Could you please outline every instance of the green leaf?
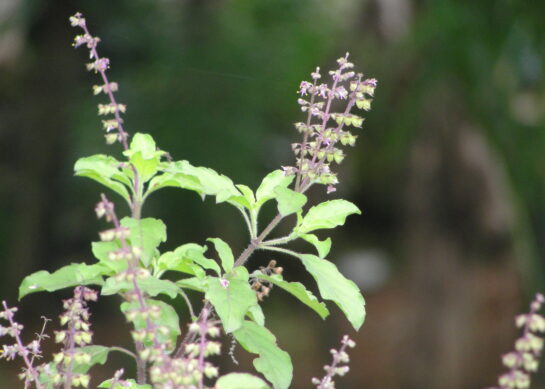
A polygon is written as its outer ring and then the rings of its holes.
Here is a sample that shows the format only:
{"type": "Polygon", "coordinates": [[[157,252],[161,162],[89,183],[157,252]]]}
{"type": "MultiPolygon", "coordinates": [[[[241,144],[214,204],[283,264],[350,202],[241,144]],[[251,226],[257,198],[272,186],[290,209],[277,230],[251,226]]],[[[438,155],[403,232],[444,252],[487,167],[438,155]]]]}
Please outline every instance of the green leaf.
{"type": "Polygon", "coordinates": [[[219,203],[226,201],[233,197],[241,196],[241,194],[234,185],[231,179],[218,173],[212,169],[204,167],[197,167],[193,166],[187,161],[179,161],[170,163],[166,170],[166,172],[175,174],[180,173],[197,178],[200,184],[199,189],[187,188],[183,188],[197,191],[201,196],[208,195],[216,196],[216,202],[219,203]]]}
{"type": "Polygon", "coordinates": [[[110,275],[117,274],[127,269],[127,261],[111,260],[108,258],[108,254],[113,251],[117,250],[121,248],[121,244],[117,241],[106,242],[101,241],[97,242],[92,242],[92,252],[96,259],[101,263],[105,265],[111,271],[103,274],[106,275],[110,275]]]}
{"type": "Polygon", "coordinates": [[[262,309],[260,305],[258,304],[257,304],[250,307],[247,313],[247,316],[252,320],[263,327],[265,324],[265,317],[262,309]]]}
{"type": "Polygon", "coordinates": [[[281,215],[284,216],[300,211],[307,201],[307,198],[304,194],[296,192],[288,188],[277,186],[274,191],[276,195],[276,199],[278,203],[278,209],[281,215]]]}
{"type": "Polygon", "coordinates": [[[182,288],[187,289],[193,290],[199,292],[204,292],[205,291],[208,284],[208,277],[203,279],[202,279],[195,277],[190,277],[188,278],[187,278],[176,281],[176,284],[182,288]]]}
{"type": "MultiPolygon", "coordinates": [[[[164,252],[159,258],[157,262],[158,269],[161,271],[177,271],[197,276],[198,278],[202,278],[205,276],[205,272],[201,266],[195,263],[193,257],[198,256],[199,258],[203,257],[202,253],[207,249],[199,245],[190,243],[177,247],[174,251],[164,252]]],[[[212,261],[217,267],[217,265],[214,261],[204,258],[205,261],[212,261]]]]}
{"type": "Polygon", "coordinates": [[[330,238],[328,238],[322,241],[320,241],[316,235],[312,234],[300,234],[299,237],[300,237],[306,241],[314,245],[318,252],[319,257],[322,258],[326,257],[330,251],[332,242],[330,238]]]}
{"type": "Polygon", "coordinates": [[[267,201],[276,197],[275,190],[277,187],[286,188],[290,185],[294,178],[294,175],[286,176],[282,170],[275,170],[267,175],[263,180],[256,192],[256,206],[259,207],[267,201]]]}
{"type": "Polygon", "coordinates": [[[123,384],[118,383],[113,386],[113,379],[109,379],[109,380],[104,381],[97,387],[99,388],[118,389],[152,389],[152,386],[148,384],[137,384],[135,380],[133,379],[129,379],[123,380],[123,384]]]}
{"type": "Polygon", "coordinates": [[[132,138],[129,149],[124,152],[124,154],[130,157],[136,153],[140,153],[144,159],[148,160],[155,158],[164,154],[164,152],[157,150],[156,144],[153,138],[150,134],[139,133],[135,133],[132,138]]]}
{"type": "Polygon", "coordinates": [[[323,299],[330,300],[336,303],[356,330],[360,328],[365,319],[365,301],[356,284],[352,281],[345,278],[333,263],[329,261],[310,254],[301,254],[299,257],[306,269],[313,277],[316,281],[321,295],[323,299]]]}
{"type": "MultiPolygon", "coordinates": [[[[138,281],[138,287],[150,296],[154,297],[160,294],[164,294],[173,299],[177,297],[179,290],[178,286],[171,281],[159,279],[150,275],[149,277],[139,280],[138,281]]],[[[100,294],[106,296],[116,294],[120,292],[130,291],[134,289],[134,284],[130,281],[125,281],[119,282],[114,276],[106,279],[100,294]]]]}
{"type": "Polygon", "coordinates": [[[149,181],[158,171],[161,157],[164,153],[163,151],[157,150],[155,142],[150,134],[135,133],[133,137],[129,149],[122,153],[129,158],[131,164],[135,167],[139,174],[139,181],[142,183],[149,181]]]}
{"type": "Polygon", "coordinates": [[[266,328],[251,321],[244,321],[241,328],[234,332],[234,336],[244,349],[251,353],[258,354],[258,358],[254,359],[253,363],[256,370],[262,373],[273,385],[275,389],[287,389],[290,385],[293,375],[293,367],[289,354],[282,350],[277,346],[275,336],[266,328]]]}
{"type": "Polygon", "coordinates": [[[113,157],[100,154],[88,157],[80,158],[76,163],[74,167],[75,175],[90,178],[119,194],[128,202],[130,201],[130,196],[127,187],[131,188],[131,183],[130,179],[124,171],[119,168],[120,162],[113,157]]]}
{"type": "Polygon", "coordinates": [[[353,203],[340,199],[327,201],[311,208],[309,210],[302,220],[301,224],[294,230],[298,233],[307,233],[319,229],[329,229],[344,224],[346,217],[352,214],[361,214],[361,211],[353,203]]]}
{"type": "Polygon", "coordinates": [[[244,196],[240,196],[232,197],[228,200],[230,204],[236,205],[240,205],[248,209],[253,209],[256,200],[253,192],[248,186],[240,184],[236,186],[243,195],[244,196]]]}
{"type": "Polygon", "coordinates": [[[238,267],[224,279],[220,279],[215,277],[209,277],[209,281],[206,290],[205,297],[214,307],[223,324],[226,333],[230,333],[240,328],[246,314],[250,307],[257,304],[257,299],[255,291],[253,291],[248,283],[248,271],[243,267],[238,267]]]}
{"type": "MultiPolygon", "coordinates": [[[[204,254],[207,251],[207,247],[192,243],[188,243],[183,245],[176,248],[174,252],[176,257],[182,258],[182,262],[187,263],[190,261],[196,264],[205,269],[212,270],[218,275],[221,275],[221,270],[217,262],[211,259],[205,257],[204,254]]],[[[192,268],[195,272],[196,276],[200,277],[203,275],[197,269],[192,268]]]]}
{"type": "Polygon", "coordinates": [[[126,217],[121,220],[121,225],[130,229],[130,235],[129,239],[132,246],[138,247],[142,249],[140,260],[146,268],[158,254],[157,248],[161,242],[166,242],[166,227],[161,220],[152,218],[136,219],[126,217]]]}
{"type": "Polygon", "coordinates": [[[267,281],[281,288],[291,294],[295,297],[318,313],[323,320],[325,318],[330,314],[325,304],[317,299],[311,292],[306,289],[304,285],[298,282],[290,282],[283,280],[282,275],[273,275],[269,276],[264,274],[259,271],[255,271],[252,275],[252,277],[267,281]]]}
{"type": "Polygon", "coordinates": [[[148,185],[146,196],[159,189],[166,187],[175,187],[199,192],[201,190],[201,186],[200,182],[196,176],[179,173],[168,173],[157,175],[151,179],[148,185]]]}
{"type": "Polygon", "coordinates": [[[218,389],[270,389],[269,385],[260,378],[246,373],[230,373],[219,378],[216,383],[215,388],[218,389]]]}
{"type": "Polygon", "coordinates": [[[208,238],[207,241],[211,241],[214,245],[216,250],[220,257],[223,269],[227,273],[231,271],[233,267],[234,263],[234,257],[233,253],[231,249],[226,242],[219,238],[208,238]]]}
{"type": "Polygon", "coordinates": [[[102,275],[107,269],[101,264],[88,265],[83,263],[78,264],[72,264],[64,267],[52,273],[43,270],[34,273],[24,278],[19,288],[19,299],[29,294],[42,291],[52,292],[58,290],[70,287],[93,284],[102,285],[103,283],[102,275]]]}
{"type": "MultiPolygon", "coordinates": [[[[157,336],[159,337],[159,342],[169,341],[173,349],[176,344],[177,337],[181,334],[179,323],[179,318],[174,308],[170,305],[162,301],[149,299],[145,300],[147,306],[158,306],[160,309],[160,316],[156,319],[150,317],[151,322],[159,326],[166,327],[169,332],[165,335],[161,332],[157,332],[157,336]]],[[[124,313],[135,310],[139,310],[141,308],[137,300],[132,302],[125,302],[121,304],[121,311],[124,313]]],[[[146,320],[138,316],[132,321],[136,330],[140,330],[146,328],[147,324],[146,320]]],[[[150,341],[144,341],[145,346],[149,346],[153,343],[150,341]]]]}
{"type": "Polygon", "coordinates": [[[83,374],[87,373],[91,367],[97,364],[104,365],[106,362],[111,348],[103,346],[95,345],[86,346],[75,348],[74,352],[76,353],[82,352],[91,356],[91,359],[89,363],[79,363],[74,360],[73,373],[83,374]]]}

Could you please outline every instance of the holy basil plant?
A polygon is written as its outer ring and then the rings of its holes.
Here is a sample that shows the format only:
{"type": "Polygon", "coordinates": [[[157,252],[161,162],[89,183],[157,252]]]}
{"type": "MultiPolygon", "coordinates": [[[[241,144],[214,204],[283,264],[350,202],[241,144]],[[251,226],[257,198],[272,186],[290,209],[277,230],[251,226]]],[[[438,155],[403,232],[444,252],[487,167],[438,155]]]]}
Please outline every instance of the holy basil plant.
{"type": "MultiPolygon", "coordinates": [[[[112,351],[123,352],[133,357],[137,368],[136,377],[126,378],[120,369],[110,379],[97,385],[101,388],[151,388],[162,389],[214,387],[218,389],[288,389],[292,380],[293,366],[289,354],[282,350],[276,337],[265,325],[267,313],[260,305],[274,286],[288,293],[324,320],[330,309],[323,300],[334,303],[357,331],[365,321],[365,302],[356,284],[344,276],[330,259],[331,239],[315,235],[343,225],[348,216],[361,213],[357,206],[343,199],[331,199],[312,206],[305,195],[310,189],[324,185],[328,194],[333,193],[338,182],[335,168],[345,157],[344,146],[353,146],[357,137],[350,132],[362,126],[363,118],[351,113],[354,108],[369,110],[376,82],[354,72],[346,54],[329,74],[329,83],[322,83],[319,68],[311,74],[312,81],[301,82],[298,102],[305,115],[304,121],[294,124],[302,139],[293,145],[295,163],[267,174],[256,189],[235,183],[232,179],[209,168],[196,166],[185,160],[174,160],[158,147],[150,134],[136,133],[130,138],[121,117],[126,108],[114,98],[118,86],[105,76],[110,62],[97,54],[98,39],[89,33],[85,19],[77,14],[70,19],[73,26],[81,28],[83,32],[75,38],[75,46],[87,46],[92,61],[86,67],[100,76],[101,84],[93,87],[94,94],[105,95],[107,103],[98,105],[108,145],[119,143],[123,150],[119,155],[99,154],[81,158],[75,164],[75,174],[96,181],[109,196],[117,196],[128,205],[131,213],[123,217],[117,214],[113,203],[104,193],[94,211],[109,225],[90,246],[95,260],[70,264],[54,272],[40,271],[25,277],[19,289],[20,298],[36,292],[74,288],[74,297],[64,304],[65,312],[61,318],[62,329],[55,334],[60,348],[50,361],[35,365],[41,352],[38,346],[15,345],[17,353],[25,359],[25,372],[21,375],[26,387],[49,388],[88,387],[91,377],[89,370],[94,364],[104,364],[112,351]],[[160,246],[167,238],[167,228],[160,219],[140,216],[147,198],[164,187],[193,191],[202,198],[212,196],[217,204],[224,203],[236,208],[248,230],[248,246],[238,255],[222,237],[211,237],[204,242],[182,242],[175,250],[165,251],[160,246]],[[95,289],[103,296],[115,295],[126,320],[132,324],[133,351],[113,346],[93,346],[87,304],[98,297],[95,289]],[[221,352],[219,338],[227,334],[255,357],[253,363],[257,374],[220,372],[208,358],[221,352]],[[282,261],[299,260],[315,281],[319,295],[315,295],[301,282],[285,280],[282,268],[274,260],[266,267],[251,269],[245,265],[256,249],[283,253],[282,261]],[[263,229],[258,224],[261,208],[268,202],[275,202],[278,212],[263,229]],[[180,318],[171,302],[180,296],[186,301],[191,317],[180,318]],[[291,223],[291,232],[285,236],[270,238],[276,227],[285,218],[291,223]],[[309,252],[295,252],[289,248],[290,243],[300,239],[309,243],[309,252]],[[202,306],[194,307],[186,294],[188,290],[202,294],[202,306]]],[[[312,380],[318,388],[329,388],[335,375],[343,374],[348,357],[343,349],[354,345],[347,337],[323,380],[312,380]]],[[[13,309],[6,306],[2,318],[13,321],[13,309]]],[[[19,329],[12,333],[19,340],[19,329]]]]}

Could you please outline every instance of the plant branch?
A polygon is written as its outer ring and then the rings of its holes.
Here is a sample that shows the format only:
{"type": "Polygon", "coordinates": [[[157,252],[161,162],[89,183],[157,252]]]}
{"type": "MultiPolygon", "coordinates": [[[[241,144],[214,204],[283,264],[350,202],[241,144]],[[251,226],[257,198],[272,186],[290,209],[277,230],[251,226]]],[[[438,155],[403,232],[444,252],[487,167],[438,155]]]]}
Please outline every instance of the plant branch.
{"type": "Polygon", "coordinates": [[[131,357],[136,361],[137,361],[138,357],[137,355],[129,350],[122,347],[116,346],[112,346],[108,348],[113,351],[117,351],[125,354],[130,356],[131,357]]]}
{"type": "Polygon", "coordinates": [[[253,228],[249,218],[246,212],[243,208],[237,206],[236,208],[239,210],[242,215],[244,219],[250,235],[251,240],[252,239],[254,239],[256,235],[256,231],[253,228]]]}
{"type": "Polygon", "coordinates": [[[279,247],[273,246],[266,246],[262,245],[258,247],[265,250],[266,250],[279,252],[290,255],[295,257],[299,257],[301,254],[291,250],[279,247]]]}

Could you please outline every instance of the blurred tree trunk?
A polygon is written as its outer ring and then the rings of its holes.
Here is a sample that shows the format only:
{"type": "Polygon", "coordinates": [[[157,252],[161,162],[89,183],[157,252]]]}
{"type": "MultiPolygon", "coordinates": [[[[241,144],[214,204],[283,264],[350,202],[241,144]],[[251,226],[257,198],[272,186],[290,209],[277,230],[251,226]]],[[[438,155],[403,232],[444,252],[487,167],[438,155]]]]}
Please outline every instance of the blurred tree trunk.
{"type": "Polygon", "coordinates": [[[508,181],[502,168],[503,164],[478,129],[468,126],[463,118],[467,117],[459,103],[464,99],[447,88],[439,89],[430,94],[423,113],[422,130],[411,149],[407,196],[407,216],[406,236],[408,247],[408,283],[407,310],[410,320],[406,322],[407,358],[403,364],[406,376],[403,387],[454,389],[493,385],[500,368],[500,356],[509,349],[514,331],[513,318],[519,309],[520,286],[514,264],[516,256],[514,227],[515,219],[508,181]]]}

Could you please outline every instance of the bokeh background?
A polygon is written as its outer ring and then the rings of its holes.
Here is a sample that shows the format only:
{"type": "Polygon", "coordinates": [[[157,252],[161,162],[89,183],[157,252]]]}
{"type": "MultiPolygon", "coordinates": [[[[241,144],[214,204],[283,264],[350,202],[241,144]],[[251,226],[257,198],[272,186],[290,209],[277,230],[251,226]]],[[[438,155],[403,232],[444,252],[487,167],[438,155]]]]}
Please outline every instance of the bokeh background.
{"type": "MultiPolygon", "coordinates": [[[[295,367],[294,388],[310,388],[310,377],[322,375],[321,366],[329,361],[328,349],[337,345],[342,334],[349,333],[359,345],[352,353],[351,373],[337,383],[343,389],[465,389],[493,385],[501,370],[500,355],[510,349],[516,335],[512,316],[523,310],[535,291],[545,291],[545,85],[545,2],[516,0],[205,0],[0,0],[0,295],[15,304],[19,281],[28,273],[42,269],[53,270],[71,262],[93,262],[89,244],[103,225],[94,218],[93,209],[102,189],[92,181],[73,177],[72,168],[77,157],[120,150],[105,147],[95,106],[102,100],[90,94],[97,77],[84,71],[85,49],[75,51],[70,44],[76,31],[68,25],[68,17],[77,11],[84,12],[92,32],[103,39],[99,51],[112,60],[111,79],[120,83],[119,101],[128,104],[127,130],[152,133],[160,146],[175,158],[214,168],[241,183],[255,187],[266,173],[293,160],[289,145],[298,138],[291,124],[302,119],[296,103],[298,85],[317,66],[327,69],[348,50],[360,71],[379,80],[376,97],[357,144],[341,167],[341,186],[331,197],[345,197],[362,207],[362,217],[351,217],[343,229],[333,233],[332,259],[359,284],[367,300],[368,319],[357,335],[337,311],[325,322],[279,290],[265,302],[269,326],[278,336],[280,345],[292,354],[295,367]]],[[[169,242],[162,247],[169,249],[186,242],[203,243],[208,236],[222,236],[238,251],[245,247],[247,236],[235,210],[180,190],[167,189],[150,198],[143,215],[162,218],[168,226],[169,242]]],[[[97,343],[128,344],[127,328],[112,297],[95,308],[97,343]]],[[[40,326],[41,314],[55,319],[66,293],[32,295],[22,300],[20,317],[31,333],[40,326]]],[[[275,255],[289,277],[311,283],[294,259],[275,255]]],[[[18,366],[1,364],[0,380],[2,388],[18,387],[14,379],[18,366]]],[[[250,358],[238,349],[239,368],[229,359],[220,361],[223,371],[249,369],[250,358]]],[[[116,356],[98,374],[105,377],[126,360],[116,356]]],[[[251,268],[265,263],[272,257],[258,254],[250,263],[251,268]]],[[[321,189],[312,193],[316,201],[327,198],[321,189]]]]}

